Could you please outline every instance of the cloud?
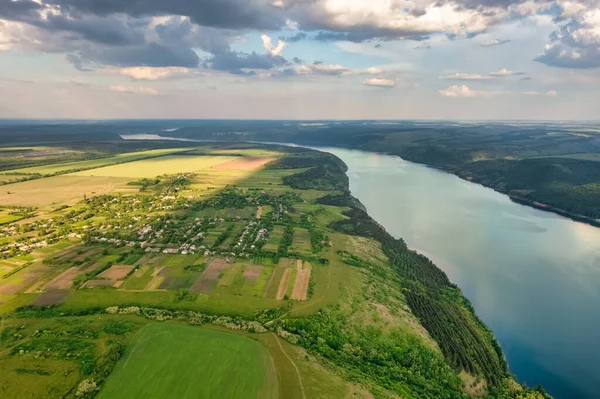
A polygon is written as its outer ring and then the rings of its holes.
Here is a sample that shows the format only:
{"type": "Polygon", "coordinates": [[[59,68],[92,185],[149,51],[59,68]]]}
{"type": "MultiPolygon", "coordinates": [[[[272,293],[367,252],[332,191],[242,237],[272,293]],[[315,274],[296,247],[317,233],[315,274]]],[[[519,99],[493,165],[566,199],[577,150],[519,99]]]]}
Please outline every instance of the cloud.
{"type": "Polygon", "coordinates": [[[286,59],[280,56],[276,56],[268,54],[262,55],[255,52],[248,53],[228,51],[220,54],[216,54],[204,61],[203,65],[209,69],[227,72],[234,74],[245,75],[255,75],[257,70],[266,70],[287,65],[288,63],[286,59]]]}
{"type": "Polygon", "coordinates": [[[136,94],[149,95],[157,95],[158,91],[152,88],[146,87],[119,86],[118,86],[111,86],[109,89],[110,91],[120,93],[136,94]]]}
{"type": "Polygon", "coordinates": [[[550,90],[545,92],[533,91],[528,91],[522,93],[526,95],[539,96],[555,97],[559,94],[554,90],[550,90]]]}
{"type": "Polygon", "coordinates": [[[368,78],[363,81],[363,85],[385,88],[392,88],[395,86],[395,82],[391,80],[387,79],[379,78],[368,78]]]}
{"type": "Polygon", "coordinates": [[[460,73],[456,73],[452,75],[441,76],[442,79],[451,80],[489,80],[493,78],[492,76],[488,75],[472,74],[460,73]]]}
{"type": "Polygon", "coordinates": [[[520,76],[525,74],[522,72],[516,72],[508,70],[503,68],[498,71],[494,72],[492,72],[488,75],[495,77],[515,76],[520,76]]]}
{"type": "Polygon", "coordinates": [[[556,2],[561,6],[561,13],[557,19],[560,25],[558,29],[551,34],[550,41],[544,48],[544,52],[534,59],[544,64],[555,67],[579,69],[595,68],[600,67],[600,2],[596,0],[590,0],[568,1],[560,0],[556,2]]]}
{"type": "Polygon", "coordinates": [[[273,46],[271,38],[268,35],[264,34],[261,37],[266,52],[272,56],[280,56],[286,44],[283,40],[279,40],[277,46],[273,46]]]}
{"type": "Polygon", "coordinates": [[[275,5],[270,0],[204,0],[200,1],[178,0],[146,0],[142,1],[136,0],[127,1],[87,0],[52,0],[46,2],[67,12],[75,14],[80,13],[94,14],[103,16],[108,15],[124,14],[134,17],[146,17],[170,15],[175,15],[189,17],[192,22],[202,26],[229,29],[255,29],[274,30],[284,27],[286,22],[285,10],[275,5]]]}
{"type": "Polygon", "coordinates": [[[498,71],[492,72],[488,74],[476,74],[456,73],[451,75],[441,76],[440,78],[448,80],[476,81],[481,80],[489,80],[501,77],[516,76],[521,76],[526,74],[522,72],[515,72],[505,69],[501,69],[498,71]]]}
{"type": "Polygon", "coordinates": [[[286,36],[281,36],[279,39],[286,42],[287,43],[293,43],[301,41],[307,39],[308,35],[304,32],[299,32],[295,34],[290,36],[284,37],[286,36]]]}
{"type": "Polygon", "coordinates": [[[137,80],[156,80],[163,79],[178,75],[184,75],[189,73],[190,69],[182,67],[130,67],[128,68],[124,68],[119,70],[119,74],[131,77],[137,80]]]}
{"type": "Polygon", "coordinates": [[[160,44],[154,42],[139,46],[97,47],[81,48],[76,54],[82,60],[92,63],[122,67],[133,67],[137,66],[154,67],[177,67],[194,68],[199,65],[200,59],[195,51],[190,48],[167,44],[160,44]]]}
{"type": "Polygon", "coordinates": [[[471,90],[468,86],[464,85],[454,85],[439,91],[440,94],[445,97],[460,98],[469,98],[478,96],[480,92],[475,91],[471,90]]]}
{"type": "Polygon", "coordinates": [[[480,43],[480,46],[485,47],[497,46],[500,45],[505,44],[510,42],[511,41],[506,39],[504,40],[497,39],[493,39],[482,43],[480,43]]]}
{"type": "Polygon", "coordinates": [[[299,75],[318,75],[339,76],[351,72],[350,68],[337,64],[330,64],[316,63],[311,65],[303,65],[293,68],[294,74],[299,75]]]}

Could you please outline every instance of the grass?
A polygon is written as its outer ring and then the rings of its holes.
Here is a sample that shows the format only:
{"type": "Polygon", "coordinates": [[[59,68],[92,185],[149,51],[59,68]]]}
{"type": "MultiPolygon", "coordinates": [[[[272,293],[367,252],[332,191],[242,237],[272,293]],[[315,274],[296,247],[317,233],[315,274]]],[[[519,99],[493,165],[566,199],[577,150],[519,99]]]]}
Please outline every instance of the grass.
{"type": "Polygon", "coordinates": [[[154,267],[149,266],[143,266],[135,272],[133,274],[121,287],[122,289],[129,290],[143,290],[153,278],[154,267]]]}
{"type": "Polygon", "coordinates": [[[222,156],[199,156],[171,155],[136,161],[79,172],[72,174],[78,176],[102,176],[119,177],[142,178],[149,178],[167,174],[173,174],[187,172],[193,172],[211,167],[237,158],[234,157],[222,156]]]}
{"type": "Polygon", "coordinates": [[[206,329],[169,324],[149,324],[139,330],[123,357],[107,380],[105,386],[98,396],[99,399],[114,398],[160,398],[171,397],[182,398],[278,398],[278,387],[273,362],[269,353],[263,345],[251,339],[233,334],[206,329]]]}
{"type": "Polygon", "coordinates": [[[263,246],[263,250],[268,251],[277,252],[281,239],[282,239],[285,228],[282,226],[275,226],[269,236],[267,243],[263,246]]]}
{"type": "Polygon", "coordinates": [[[302,228],[294,228],[292,245],[290,246],[289,251],[293,252],[297,252],[303,255],[311,256],[311,250],[311,240],[310,231],[306,229],[302,228]]]}
{"type": "Polygon", "coordinates": [[[281,279],[284,273],[285,267],[276,267],[273,272],[271,278],[270,283],[267,288],[265,294],[265,298],[275,298],[278,290],[281,279]]]}
{"type": "Polygon", "coordinates": [[[206,295],[199,294],[194,302],[183,301],[175,302],[175,291],[128,291],[102,288],[96,289],[74,290],[65,300],[62,306],[66,311],[81,311],[96,308],[106,308],[112,306],[124,306],[137,305],[150,307],[169,308],[181,310],[193,310],[210,314],[220,314],[250,318],[254,317],[255,313],[260,310],[275,308],[283,306],[284,302],[269,298],[231,295],[218,295],[214,294],[206,295]]]}

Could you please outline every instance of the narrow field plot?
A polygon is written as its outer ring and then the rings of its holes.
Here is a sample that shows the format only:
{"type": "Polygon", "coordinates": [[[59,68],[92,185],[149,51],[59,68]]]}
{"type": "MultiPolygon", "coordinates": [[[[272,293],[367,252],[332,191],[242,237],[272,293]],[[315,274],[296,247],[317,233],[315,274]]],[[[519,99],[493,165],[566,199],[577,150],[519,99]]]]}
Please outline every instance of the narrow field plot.
{"type": "Polygon", "coordinates": [[[221,286],[231,286],[236,278],[241,275],[243,265],[239,264],[233,264],[225,273],[223,277],[220,280],[218,285],[221,286]]]}
{"type": "Polygon", "coordinates": [[[102,176],[119,177],[142,178],[149,178],[166,174],[172,174],[188,172],[193,172],[211,167],[226,162],[231,161],[235,157],[221,156],[196,156],[172,155],[119,164],[80,172],[71,174],[77,176],[102,176]]]}
{"type": "Polygon", "coordinates": [[[130,179],[110,177],[96,177],[76,176],[70,175],[68,176],[58,176],[17,183],[6,186],[6,190],[0,191],[0,205],[14,205],[25,206],[46,207],[51,205],[62,204],[71,205],[83,200],[84,195],[89,197],[95,195],[109,193],[126,184],[130,179]]]}
{"type": "Polygon", "coordinates": [[[32,301],[31,305],[36,306],[48,306],[57,304],[63,301],[68,295],[71,291],[65,290],[61,291],[54,291],[42,293],[42,294],[32,301]]]}
{"type": "Polygon", "coordinates": [[[268,242],[263,246],[263,250],[268,251],[275,252],[278,250],[279,244],[283,236],[284,232],[284,226],[275,226],[271,232],[270,231],[268,242]]]}
{"type": "Polygon", "coordinates": [[[303,262],[302,268],[297,271],[296,279],[294,283],[290,298],[296,300],[307,300],[308,296],[308,290],[310,279],[312,266],[307,262],[303,262]]]}
{"type": "Polygon", "coordinates": [[[116,282],[112,280],[89,280],[82,286],[85,288],[107,287],[114,287],[116,286],[116,282]]]}
{"type": "Polygon", "coordinates": [[[276,298],[280,284],[282,278],[286,269],[281,267],[276,267],[273,272],[267,285],[264,292],[264,297],[269,298],[276,298]]]}
{"type": "Polygon", "coordinates": [[[128,265],[113,265],[108,269],[100,274],[98,277],[103,278],[110,280],[119,280],[124,278],[133,270],[134,266],[128,265]]]}
{"type": "Polygon", "coordinates": [[[283,299],[286,294],[288,286],[292,273],[292,269],[290,268],[285,268],[279,284],[275,298],[275,299],[279,300],[283,299]]]}
{"type": "Polygon", "coordinates": [[[150,282],[153,278],[154,268],[150,266],[143,266],[135,271],[129,279],[122,285],[122,289],[131,290],[143,290],[150,282]]]}
{"type": "Polygon", "coordinates": [[[73,279],[77,276],[78,272],[78,267],[72,267],[67,270],[56,277],[46,284],[45,289],[46,291],[61,290],[65,290],[71,288],[73,281],[73,279]]]}
{"type": "Polygon", "coordinates": [[[263,269],[263,266],[259,265],[250,265],[245,267],[245,269],[243,274],[246,279],[248,284],[256,284],[261,273],[263,269]]]}
{"type": "Polygon", "coordinates": [[[270,399],[279,397],[278,383],[273,361],[267,349],[260,343],[249,338],[228,333],[199,328],[169,324],[149,324],[139,330],[97,397],[101,399],[114,398],[130,399],[135,398],[177,398],[181,399],[196,398],[259,398],[270,399]]]}
{"type": "Polygon", "coordinates": [[[271,157],[240,157],[240,158],[224,163],[218,165],[213,168],[218,169],[223,169],[246,170],[255,170],[261,167],[275,159],[271,157]]]}
{"type": "Polygon", "coordinates": [[[202,274],[194,283],[191,287],[189,291],[196,292],[206,294],[212,293],[215,288],[216,288],[218,281],[225,272],[230,266],[224,259],[220,258],[216,258],[211,261],[202,274]]]}
{"type": "Polygon", "coordinates": [[[302,228],[294,228],[293,233],[293,239],[292,244],[289,248],[289,251],[293,252],[297,252],[303,255],[308,255],[312,254],[311,243],[311,238],[310,231],[306,229],[302,228]]]}

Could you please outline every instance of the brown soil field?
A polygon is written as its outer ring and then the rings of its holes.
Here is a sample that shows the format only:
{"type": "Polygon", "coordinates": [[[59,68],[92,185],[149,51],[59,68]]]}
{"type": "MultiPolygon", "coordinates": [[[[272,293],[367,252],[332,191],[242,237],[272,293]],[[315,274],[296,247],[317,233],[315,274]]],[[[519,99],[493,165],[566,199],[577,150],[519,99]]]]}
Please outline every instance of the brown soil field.
{"type": "Polygon", "coordinates": [[[255,170],[261,167],[271,161],[275,159],[270,157],[258,157],[254,158],[250,157],[241,157],[241,158],[230,161],[214,166],[213,169],[233,169],[250,171],[255,170]]]}
{"type": "Polygon", "coordinates": [[[279,285],[275,299],[279,300],[283,299],[287,291],[288,284],[292,273],[292,269],[290,268],[286,268],[283,273],[283,275],[280,281],[279,285]]]}
{"type": "Polygon", "coordinates": [[[261,273],[263,269],[263,266],[259,265],[249,265],[251,266],[246,266],[246,268],[243,274],[248,284],[256,284],[261,273]]]}
{"type": "Polygon", "coordinates": [[[72,267],[67,270],[46,284],[45,291],[64,290],[71,288],[73,279],[75,278],[78,273],[78,267],[72,267]]]}
{"type": "MultiPolygon", "coordinates": [[[[290,298],[297,300],[307,300],[308,292],[308,288],[310,280],[311,270],[311,266],[309,262],[304,262],[304,268],[298,270],[296,278],[290,298]]],[[[301,265],[303,261],[298,260],[299,264],[301,265]]]]}
{"type": "Polygon", "coordinates": [[[43,293],[34,300],[30,305],[37,306],[46,306],[53,305],[57,304],[63,300],[67,297],[70,291],[66,290],[62,290],[58,291],[52,291],[43,293]]]}
{"type": "Polygon", "coordinates": [[[256,218],[260,219],[263,211],[263,207],[262,206],[258,206],[256,213],[256,218]]]}
{"type": "Polygon", "coordinates": [[[197,292],[207,294],[212,293],[218,282],[221,273],[228,269],[230,265],[223,258],[217,258],[213,259],[209,265],[198,279],[194,283],[190,289],[191,292],[197,292]]]}
{"type": "Polygon", "coordinates": [[[131,265],[113,265],[107,270],[101,273],[99,277],[108,279],[113,280],[119,280],[124,278],[133,270],[135,266],[131,265]]]}

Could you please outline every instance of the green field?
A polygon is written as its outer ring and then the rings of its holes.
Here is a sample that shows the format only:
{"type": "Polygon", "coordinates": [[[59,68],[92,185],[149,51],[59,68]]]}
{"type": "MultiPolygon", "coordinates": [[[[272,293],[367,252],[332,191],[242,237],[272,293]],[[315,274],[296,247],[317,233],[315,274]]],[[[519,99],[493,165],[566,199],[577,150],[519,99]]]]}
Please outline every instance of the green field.
{"type": "Polygon", "coordinates": [[[209,168],[216,165],[236,159],[235,157],[225,156],[200,156],[172,155],[142,160],[131,162],[78,172],[73,174],[77,176],[103,176],[120,177],[143,178],[149,178],[166,174],[173,174],[187,172],[194,172],[203,169],[209,168]]]}
{"type": "Polygon", "coordinates": [[[278,398],[277,380],[272,359],[266,348],[258,342],[248,338],[227,333],[192,327],[169,324],[150,324],[139,330],[132,342],[108,379],[103,389],[97,397],[101,399],[116,398],[128,399],[135,398],[278,398]]]}

